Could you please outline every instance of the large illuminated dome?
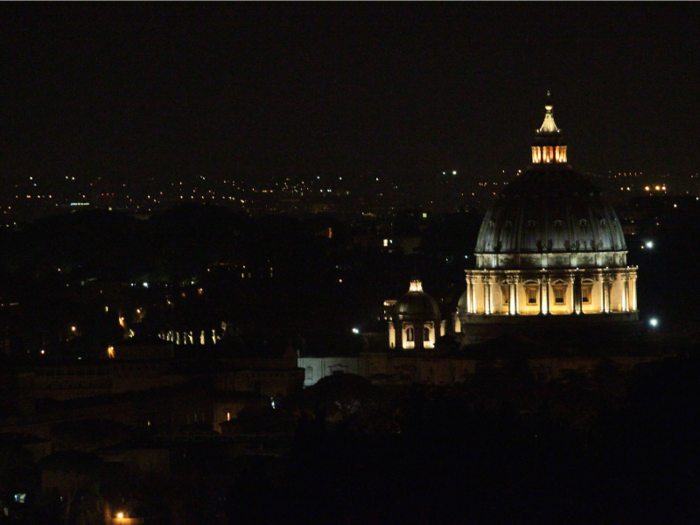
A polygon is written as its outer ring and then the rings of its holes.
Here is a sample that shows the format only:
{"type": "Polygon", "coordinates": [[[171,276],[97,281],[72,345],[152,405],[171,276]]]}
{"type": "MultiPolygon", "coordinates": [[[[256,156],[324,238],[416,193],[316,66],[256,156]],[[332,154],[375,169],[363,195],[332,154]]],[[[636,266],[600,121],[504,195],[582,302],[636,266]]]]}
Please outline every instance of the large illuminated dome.
{"type": "Polygon", "coordinates": [[[583,267],[619,265],[625,264],[627,251],[621,226],[615,212],[598,189],[585,177],[575,172],[567,165],[533,165],[514,181],[509,184],[486,215],[481,227],[476,247],[477,265],[486,268],[524,268],[583,267]]]}
{"type": "Polygon", "coordinates": [[[459,304],[457,328],[463,332],[467,343],[483,340],[509,332],[511,327],[540,327],[591,324],[634,324],[638,318],[636,290],[637,269],[626,266],[627,249],[618,217],[601,192],[588,178],[574,171],[568,163],[566,146],[561,131],[554,122],[552,103],[548,100],[543,124],[537,132],[532,149],[532,164],[506,188],[485,215],[476,244],[476,269],[466,271],[467,288],[459,304]]]}

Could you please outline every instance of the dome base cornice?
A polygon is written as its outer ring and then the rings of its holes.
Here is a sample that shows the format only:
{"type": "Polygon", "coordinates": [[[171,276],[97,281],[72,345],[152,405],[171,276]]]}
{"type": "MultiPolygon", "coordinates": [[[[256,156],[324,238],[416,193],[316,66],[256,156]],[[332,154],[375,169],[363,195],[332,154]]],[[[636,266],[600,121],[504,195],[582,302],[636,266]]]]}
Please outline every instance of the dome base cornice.
{"type": "Polygon", "coordinates": [[[561,252],[542,252],[530,253],[526,252],[494,253],[476,253],[476,267],[484,269],[539,269],[554,268],[558,269],[573,268],[597,268],[626,266],[627,251],[581,251],[571,252],[563,251],[561,252]]]}

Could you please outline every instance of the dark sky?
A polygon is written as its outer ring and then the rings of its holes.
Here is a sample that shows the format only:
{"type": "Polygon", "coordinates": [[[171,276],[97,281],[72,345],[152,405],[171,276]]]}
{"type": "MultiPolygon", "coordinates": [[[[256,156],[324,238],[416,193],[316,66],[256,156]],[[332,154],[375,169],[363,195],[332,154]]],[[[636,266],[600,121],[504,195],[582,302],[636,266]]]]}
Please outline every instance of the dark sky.
{"type": "Polygon", "coordinates": [[[699,171],[700,132],[699,11],[693,4],[622,3],[556,3],[342,4],[212,4],[16,4],[0,6],[1,60],[0,168],[3,176],[26,175],[98,177],[130,181],[151,175],[167,180],[197,175],[250,178],[315,173],[350,177],[362,173],[400,178],[426,176],[451,168],[479,178],[526,166],[534,130],[542,121],[545,92],[552,90],[556,122],[567,136],[571,164],[583,171],[632,171],[686,173],[699,171]]]}

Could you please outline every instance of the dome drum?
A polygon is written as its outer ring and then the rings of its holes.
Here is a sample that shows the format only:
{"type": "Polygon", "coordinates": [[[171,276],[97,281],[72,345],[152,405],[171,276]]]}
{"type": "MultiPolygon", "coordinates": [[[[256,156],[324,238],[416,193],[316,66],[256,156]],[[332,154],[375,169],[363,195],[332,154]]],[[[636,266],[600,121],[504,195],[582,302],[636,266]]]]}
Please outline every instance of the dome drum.
{"type": "Polygon", "coordinates": [[[637,311],[636,281],[637,268],[602,268],[528,271],[522,270],[467,270],[466,304],[458,310],[465,323],[468,314],[492,315],[515,315],[530,316],[535,315],[602,314],[628,313],[637,311]]]}

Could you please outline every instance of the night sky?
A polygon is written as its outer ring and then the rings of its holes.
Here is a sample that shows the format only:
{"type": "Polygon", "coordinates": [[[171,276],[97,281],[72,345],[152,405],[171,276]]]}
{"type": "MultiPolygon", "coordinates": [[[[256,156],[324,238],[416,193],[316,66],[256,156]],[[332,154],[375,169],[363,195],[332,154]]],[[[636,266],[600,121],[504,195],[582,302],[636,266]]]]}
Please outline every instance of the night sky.
{"type": "Polygon", "coordinates": [[[534,130],[541,124],[546,90],[552,90],[556,121],[568,140],[570,162],[582,172],[633,171],[688,174],[699,171],[700,109],[700,12],[693,4],[609,3],[558,3],[342,4],[17,4],[0,6],[1,35],[0,166],[2,176],[82,177],[134,182],[146,176],[169,181],[199,175],[254,180],[293,175],[352,176],[372,174],[400,181],[433,176],[449,168],[478,180],[527,166],[534,130]]]}

